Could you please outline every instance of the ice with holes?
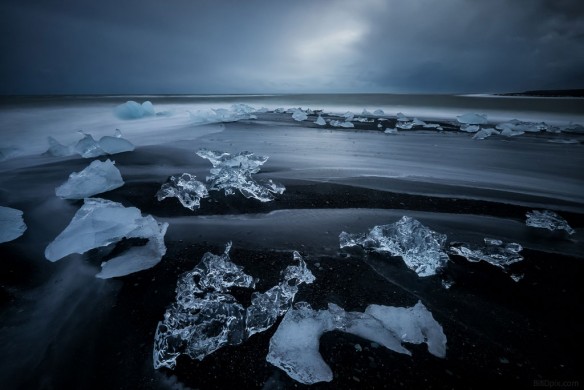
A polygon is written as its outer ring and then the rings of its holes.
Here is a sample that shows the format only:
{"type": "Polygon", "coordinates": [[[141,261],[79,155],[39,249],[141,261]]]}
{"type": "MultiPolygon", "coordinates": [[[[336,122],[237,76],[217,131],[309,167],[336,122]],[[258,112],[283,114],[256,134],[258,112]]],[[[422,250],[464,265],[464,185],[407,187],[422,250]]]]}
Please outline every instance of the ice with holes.
{"type": "Polygon", "coordinates": [[[201,360],[225,345],[237,345],[253,334],[264,331],[273,325],[278,317],[284,314],[290,307],[301,283],[312,283],[314,277],[299,254],[294,251],[294,258],[299,265],[287,267],[282,276],[282,281],[276,286],[264,293],[253,292],[251,306],[246,309],[230,294],[230,289],[234,287],[251,289],[255,287],[255,279],[244,272],[242,268],[231,261],[229,254],[232,243],[228,243],[222,256],[207,252],[199,263],[193,270],[180,275],[176,290],[176,301],[166,310],[163,321],[159,322],[156,331],[154,344],[153,363],[156,369],[161,367],[174,368],[179,355],[185,354],[192,358],[201,360]]]}
{"type": "Polygon", "coordinates": [[[0,243],[8,242],[14,240],[19,237],[23,235],[27,228],[27,227],[23,219],[23,212],[19,210],[12,208],[8,207],[0,206],[0,243]]]}
{"type": "Polygon", "coordinates": [[[115,163],[108,159],[105,161],[95,160],[87,167],[81,171],[71,173],[67,181],[55,189],[56,195],[64,199],[82,199],[118,188],[125,185],[120,172],[115,166],[115,163]]]}
{"type": "Polygon", "coordinates": [[[208,197],[208,192],[205,184],[195,179],[197,177],[188,173],[184,173],[178,176],[171,176],[166,184],[164,183],[156,195],[158,200],[161,201],[170,197],[176,197],[183,206],[191,210],[194,210],[200,207],[201,199],[208,197]]]}
{"type": "Polygon", "coordinates": [[[447,237],[430,229],[417,220],[404,215],[399,221],[391,224],[374,226],[368,233],[352,234],[343,231],[339,236],[340,242],[340,248],[359,246],[368,251],[383,252],[388,252],[393,256],[401,256],[406,265],[421,277],[434,275],[447,264],[448,256],[443,250],[447,237]]]}
{"type": "Polygon", "coordinates": [[[302,302],[295,305],[294,309],[287,312],[276,332],[270,340],[269,352],[265,360],[286,372],[291,378],[303,384],[311,384],[332,381],[333,373],[318,351],[321,334],[335,330],[355,335],[374,342],[401,354],[411,355],[410,351],[404,347],[402,343],[420,344],[425,342],[430,353],[441,358],[445,357],[447,339],[441,326],[421,302],[410,308],[375,305],[369,305],[364,312],[349,312],[330,302],[327,310],[314,310],[308,303],[302,302]]]}
{"type": "Polygon", "coordinates": [[[166,247],[164,243],[164,237],[169,223],[159,223],[150,215],[142,216],[141,211],[134,207],[125,207],[120,203],[98,198],[86,198],[83,205],[77,212],[69,224],[45,249],[45,257],[53,262],[73,253],[81,254],[95,248],[104,247],[117,243],[125,238],[130,239],[135,238],[148,240],[144,246],[135,246],[118,256],[102,264],[102,270],[96,277],[107,278],[122,276],[150,268],[159,263],[166,252],[166,247]]]}
{"type": "Polygon", "coordinates": [[[575,233],[575,230],[568,224],[566,220],[554,212],[550,210],[534,210],[526,213],[526,225],[532,227],[546,229],[551,230],[549,231],[564,230],[567,234],[571,235],[575,233]]]}
{"type": "Polygon", "coordinates": [[[268,156],[259,156],[247,151],[242,152],[232,155],[226,152],[213,151],[206,149],[199,149],[196,153],[201,157],[210,161],[213,167],[210,171],[210,175],[206,179],[208,186],[208,190],[224,191],[225,195],[233,195],[237,189],[241,194],[247,198],[253,198],[263,202],[273,201],[275,198],[274,194],[282,194],[285,190],[284,186],[269,179],[254,179],[252,176],[260,171],[260,167],[268,160],[268,156]]]}
{"type": "Polygon", "coordinates": [[[484,238],[484,245],[477,247],[464,243],[451,243],[449,253],[465,257],[468,261],[473,262],[483,261],[500,268],[507,272],[509,271],[509,266],[525,259],[520,253],[523,249],[521,245],[517,243],[505,243],[501,240],[489,238],[484,238]]]}

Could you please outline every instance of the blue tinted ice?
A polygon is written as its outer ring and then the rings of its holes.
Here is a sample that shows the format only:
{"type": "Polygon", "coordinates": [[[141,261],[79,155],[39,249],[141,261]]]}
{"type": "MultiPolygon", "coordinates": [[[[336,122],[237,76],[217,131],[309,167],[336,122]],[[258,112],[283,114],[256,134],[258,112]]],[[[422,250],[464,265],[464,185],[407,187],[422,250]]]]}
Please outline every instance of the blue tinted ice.
{"type": "Polygon", "coordinates": [[[174,368],[178,355],[185,354],[192,358],[201,360],[218,349],[226,345],[237,345],[253,334],[266,330],[274,324],[277,318],[289,309],[301,283],[312,283],[314,277],[299,254],[294,251],[294,258],[299,264],[287,267],[283,273],[282,280],[278,285],[263,293],[255,292],[252,296],[252,305],[246,309],[230,294],[231,287],[254,288],[255,280],[229,259],[230,242],[221,256],[206,253],[199,264],[191,271],[180,276],[176,287],[176,301],[167,310],[162,321],[157,326],[154,344],[154,368],[165,367],[174,368]]]}
{"type": "Polygon", "coordinates": [[[196,124],[203,124],[225,122],[233,122],[248,119],[255,119],[258,117],[253,114],[257,109],[245,104],[232,104],[229,109],[224,108],[212,109],[204,109],[189,113],[192,122],[196,124]]]}
{"type": "Polygon", "coordinates": [[[132,248],[117,257],[102,264],[102,272],[96,276],[103,278],[115,277],[150,268],[157,264],[166,252],[164,237],[168,223],[159,223],[151,216],[142,216],[140,210],[134,207],[125,207],[120,203],[98,198],[86,198],[83,205],[77,212],[69,224],[47,247],[45,251],[45,257],[51,261],[57,261],[68,255],[75,253],[81,254],[95,248],[107,246],[120,241],[125,238],[141,238],[149,240],[146,245],[132,248]]]}
{"type": "Polygon", "coordinates": [[[538,211],[539,210],[535,210],[526,213],[527,218],[526,225],[531,227],[547,229],[551,231],[560,230],[565,230],[569,235],[575,233],[574,229],[570,227],[566,220],[565,220],[560,216],[552,211],[548,210],[538,211]]]}
{"type": "Polygon", "coordinates": [[[207,176],[206,181],[209,183],[208,190],[223,190],[226,195],[233,195],[236,189],[247,198],[253,198],[265,203],[274,199],[274,194],[281,194],[286,190],[284,186],[269,179],[263,179],[255,180],[252,176],[260,171],[260,167],[269,159],[265,156],[258,156],[250,152],[242,152],[234,155],[224,152],[212,151],[205,149],[201,149],[196,152],[200,157],[208,160],[212,163],[213,167],[210,171],[211,175],[207,176]]]}
{"type": "Polygon", "coordinates": [[[299,109],[298,109],[293,112],[292,117],[295,121],[302,121],[307,120],[308,117],[306,113],[303,111],[299,109]]]}
{"type": "Polygon", "coordinates": [[[0,206],[0,243],[11,241],[19,237],[26,231],[27,227],[23,219],[23,212],[19,210],[7,207],[0,206]]]}
{"type": "Polygon", "coordinates": [[[83,135],[83,138],[77,142],[69,145],[64,145],[60,143],[52,137],[48,136],[49,148],[46,153],[53,156],[62,157],[70,156],[78,154],[84,158],[91,158],[111,154],[115,154],[123,152],[132,151],[135,149],[134,145],[130,142],[122,137],[120,131],[116,129],[115,136],[104,136],[97,142],[91,134],[87,134],[81,131],[79,133],[83,135]]]}
{"type": "Polygon", "coordinates": [[[97,160],[93,161],[90,165],[81,171],[71,173],[67,181],[55,190],[57,196],[66,199],[82,199],[123,186],[124,182],[122,178],[119,170],[115,167],[115,163],[108,159],[104,162],[97,160]]]}
{"type": "Polygon", "coordinates": [[[200,207],[200,202],[202,198],[206,198],[208,195],[207,187],[202,182],[195,180],[195,176],[188,173],[184,173],[179,176],[171,176],[168,182],[162,185],[161,189],[156,194],[158,200],[161,201],[166,198],[171,197],[176,197],[184,207],[193,210],[200,207]]]}
{"type": "Polygon", "coordinates": [[[337,305],[329,304],[328,310],[313,310],[308,303],[295,304],[295,309],[288,311],[270,342],[269,352],[266,358],[267,361],[286,372],[292,379],[304,384],[310,384],[333,380],[333,373],[319,353],[319,339],[323,333],[336,330],[352,334],[377,343],[395,352],[412,355],[401,343],[417,344],[426,343],[430,353],[438,357],[444,357],[446,353],[446,338],[440,325],[421,302],[410,308],[405,308],[376,305],[369,305],[364,313],[356,312],[347,312],[337,305]]]}
{"type": "Polygon", "coordinates": [[[118,105],[114,110],[116,116],[121,119],[137,119],[149,116],[155,116],[155,111],[153,106],[150,101],[146,101],[141,104],[137,102],[133,101],[126,101],[128,102],[118,105]]]}
{"type": "Polygon", "coordinates": [[[475,125],[481,125],[486,124],[488,123],[487,116],[483,114],[467,113],[456,117],[457,121],[462,124],[475,125]]]}
{"type": "Polygon", "coordinates": [[[439,269],[445,266],[448,260],[448,256],[443,250],[446,239],[446,235],[438,233],[426,227],[416,220],[404,215],[400,220],[392,224],[375,226],[366,234],[350,234],[343,231],[339,236],[341,248],[360,246],[369,251],[388,252],[393,256],[401,256],[408,267],[416,272],[419,276],[424,277],[436,274],[439,269]]]}

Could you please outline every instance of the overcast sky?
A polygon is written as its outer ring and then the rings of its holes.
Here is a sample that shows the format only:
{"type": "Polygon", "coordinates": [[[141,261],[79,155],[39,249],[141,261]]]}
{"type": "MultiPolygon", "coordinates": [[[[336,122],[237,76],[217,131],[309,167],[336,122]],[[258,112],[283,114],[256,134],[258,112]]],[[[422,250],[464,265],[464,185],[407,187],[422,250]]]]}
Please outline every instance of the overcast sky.
{"type": "Polygon", "coordinates": [[[440,93],[472,93],[574,88],[584,88],[584,0],[189,0],[0,0],[0,94],[200,93],[417,92],[440,93]]]}

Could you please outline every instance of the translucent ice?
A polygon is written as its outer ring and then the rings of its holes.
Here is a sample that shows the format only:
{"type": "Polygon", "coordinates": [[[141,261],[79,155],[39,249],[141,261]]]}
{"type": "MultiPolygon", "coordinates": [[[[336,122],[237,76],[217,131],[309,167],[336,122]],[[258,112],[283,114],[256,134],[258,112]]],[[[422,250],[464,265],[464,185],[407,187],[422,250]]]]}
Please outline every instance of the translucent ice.
{"type": "Polygon", "coordinates": [[[348,121],[331,120],[330,123],[331,126],[335,127],[350,128],[354,128],[354,124],[352,122],[348,121]]]}
{"type": "Polygon", "coordinates": [[[161,188],[156,195],[159,201],[169,197],[176,197],[184,207],[193,210],[200,207],[200,199],[208,197],[208,191],[203,182],[195,180],[195,176],[188,173],[184,173],[179,176],[171,176],[168,182],[163,184],[161,188]]]}
{"type": "Polygon", "coordinates": [[[482,140],[489,137],[494,134],[500,134],[500,132],[492,128],[485,128],[487,129],[482,129],[475,134],[472,138],[475,139],[482,140]]]}
{"type": "Polygon", "coordinates": [[[424,277],[436,274],[439,269],[445,266],[448,260],[448,255],[442,250],[446,240],[446,235],[437,233],[426,227],[416,220],[404,215],[400,220],[392,224],[376,226],[372,228],[368,234],[350,234],[343,231],[340,235],[340,248],[360,246],[369,251],[388,252],[393,256],[401,256],[408,267],[416,272],[419,276],[424,277]]]}
{"type": "Polygon", "coordinates": [[[306,113],[301,110],[297,109],[299,110],[295,110],[291,117],[296,121],[302,121],[307,120],[308,117],[306,113]]]}
{"type": "Polygon", "coordinates": [[[322,126],[326,125],[326,122],[324,118],[320,115],[319,115],[317,119],[314,123],[318,125],[322,126]]]}
{"type": "Polygon", "coordinates": [[[70,174],[69,179],[55,190],[57,196],[66,199],[82,199],[123,186],[124,182],[119,171],[111,160],[107,159],[104,163],[98,160],[94,161],[87,167],[80,172],[74,172],[70,174]]]}
{"type": "Polygon", "coordinates": [[[399,111],[396,115],[398,123],[399,122],[410,122],[411,120],[402,113],[400,112],[399,111]]]}
{"type": "Polygon", "coordinates": [[[533,122],[520,121],[516,119],[514,119],[508,122],[497,124],[496,128],[503,131],[507,130],[508,133],[518,133],[522,134],[525,132],[534,132],[547,131],[549,127],[546,123],[542,122],[537,123],[533,122]]]}
{"type": "Polygon", "coordinates": [[[250,336],[256,333],[264,331],[274,324],[278,316],[283,315],[290,308],[298,290],[298,285],[304,283],[311,284],[315,278],[298,252],[293,252],[294,260],[298,261],[298,266],[288,266],[283,273],[283,277],[280,284],[263,293],[254,292],[252,296],[252,305],[246,309],[246,334],[250,336]]]}
{"type": "Polygon", "coordinates": [[[539,210],[535,210],[526,213],[527,220],[526,221],[526,225],[531,227],[540,228],[544,228],[553,231],[558,230],[562,230],[566,231],[570,235],[575,233],[574,229],[570,227],[566,220],[565,220],[560,216],[552,211],[548,210],[538,211],[539,210]]]}
{"type": "Polygon", "coordinates": [[[477,125],[487,124],[488,123],[487,116],[483,114],[467,113],[456,117],[457,121],[462,124],[477,125]]]}
{"type": "Polygon", "coordinates": [[[381,109],[377,109],[372,113],[376,116],[381,116],[385,115],[384,111],[381,109]]]}
{"type": "Polygon", "coordinates": [[[228,109],[223,108],[198,110],[195,112],[189,112],[190,116],[193,123],[197,124],[201,124],[225,122],[233,122],[246,119],[255,119],[258,117],[252,113],[256,111],[252,106],[244,104],[234,104],[228,109]]]}
{"type": "Polygon", "coordinates": [[[500,134],[503,136],[509,137],[523,135],[524,133],[524,131],[517,130],[513,130],[508,128],[504,128],[501,132],[500,134]]]}
{"type": "Polygon", "coordinates": [[[118,118],[123,119],[137,119],[148,116],[155,116],[155,111],[153,106],[150,101],[146,101],[141,104],[134,101],[126,101],[128,102],[119,105],[115,108],[114,112],[118,118]]]}
{"type": "Polygon", "coordinates": [[[212,151],[205,149],[201,149],[196,152],[200,157],[208,160],[212,163],[213,167],[210,171],[211,175],[205,179],[209,184],[208,190],[224,190],[226,195],[233,195],[235,190],[239,190],[241,194],[247,198],[253,198],[265,203],[274,199],[274,194],[282,194],[285,190],[284,186],[271,180],[256,180],[252,178],[252,174],[259,172],[261,167],[269,158],[265,156],[257,156],[250,152],[242,152],[234,155],[224,152],[212,151]]]}
{"type": "Polygon", "coordinates": [[[164,237],[168,223],[159,223],[151,216],[143,217],[139,209],[132,207],[125,207],[120,203],[98,198],[86,198],[83,205],[77,212],[67,227],[46,247],[45,256],[49,261],[56,261],[73,253],[84,253],[92,249],[109,245],[120,241],[124,238],[141,238],[150,240],[144,247],[135,247],[102,265],[102,273],[97,276],[104,278],[108,277],[122,276],[132,272],[150,268],[158,263],[166,252],[164,237]]]}
{"type": "Polygon", "coordinates": [[[306,303],[298,303],[293,310],[288,311],[270,342],[269,352],[266,358],[267,361],[283,370],[293,379],[304,384],[311,384],[333,380],[333,373],[319,353],[319,339],[323,333],[336,330],[356,335],[384,346],[396,352],[410,355],[410,353],[401,343],[427,344],[429,352],[439,357],[444,357],[446,352],[446,338],[441,327],[421,302],[413,307],[404,308],[370,305],[364,313],[354,312],[347,312],[337,305],[329,304],[328,310],[314,310],[306,303]]]}
{"type": "Polygon", "coordinates": [[[393,135],[398,134],[398,130],[394,128],[386,128],[384,132],[384,133],[388,134],[392,134],[393,135]]]}
{"type": "Polygon", "coordinates": [[[397,117],[396,128],[398,128],[406,130],[410,129],[414,126],[414,122],[404,115],[403,113],[399,112],[398,114],[397,112],[397,117]]]}
{"type": "Polygon", "coordinates": [[[519,254],[523,249],[521,245],[516,243],[504,243],[500,240],[485,238],[484,240],[485,244],[481,247],[473,249],[468,244],[458,243],[451,243],[449,253],[465,257],[468,261],[475,262],[484,261],[501,268],[507,272],[508,270],[508,266],[523,260],[523,257],[519,254]]]}
{"type": "Polygon", "coordinates": [[[366,109],[363,109],[362,113],[360,114],[363,116],[372,116],[373,114],[366,109]]]}
{"type": "Polygon", "coordinates": [[[119,130],[116,130],[115,137],[105,136],[98,141],[93,138],[91,134],[87,134],[81,131],[79,133],[83,135],[83,138],[77,142],[70,145],[62,145],[52,137],[48,136],[49,148],[46,153],[53,156],[63,157],[78,154],[85,158],[90,158],[110,154],[115,154],[134,150],[134,145],[126,139],[122,138],[119,130]]]}
{"type": "Polygon", "coordinates": [[[479,131],[480,130],[480,126],[479,125],[471,124],[461,124],[460,129],[462,131],[471,133],[475,133],[479,131]]]}
{"type": "Polygon", "coordinates": [[[349,122],[353,120],[355,114],[350,111],[348,111],[342,116],[344,117],[346,122],[349,122]]]}
{"type": "Polygon", "coordinates": [[[23,212],[19,210],[7,207],[0,206],[0,243],[8,242],[13,240],[19,237],[26,231],[27,227],[23,219],[23,212]]]}
{"type": "Polygon", "coordinates": [[[273,325],[277,318],[288,310],[300,283],[312,283],[314,278],[298,253],[294,252],[294,258],[299,261],[299,266],[290,266],[284,271],[282,283],[262,294],[256,293],[252,296],[252,304],[246,311],[229,292],[231,287],[254,288],[255,280],[243,271],[243,268],[233,263],[229,258],[230,242],[221,256],[206,253],[199,264],[191,271],[180,275],[176,290],[176,301],[167,310],[162,321],[157,326],[154,345],[154,368],[164,367],[174,368],[178,356],[184,353],[192,358],[201,360],[223,346],[239,344],[252,334],[263,331],[273,325]]]}

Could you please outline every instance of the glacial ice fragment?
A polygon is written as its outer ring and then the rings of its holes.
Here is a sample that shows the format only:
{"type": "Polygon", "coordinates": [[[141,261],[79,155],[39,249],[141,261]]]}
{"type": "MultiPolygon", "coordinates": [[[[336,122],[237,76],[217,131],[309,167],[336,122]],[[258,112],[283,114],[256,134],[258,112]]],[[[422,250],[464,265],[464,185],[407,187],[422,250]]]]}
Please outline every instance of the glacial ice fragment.
{"type": "Polygon", "coordinates": [[[248,337],[256,333],[261,332],[271,327],[279,316],[283,315],[290,308],[298,290],[298,285],[303,283],[310,284],[315,280],[315,278],[298,252],[293,253],[294,260],[299,262],[297,266],[288,266],[283,273],[283,280],[276,286],[263,293],[254,292],[252,296],[252,305],[247,308],[246,313],[246,333],[248,337]]]}
{"type": "Polygon", "coordinates": [[[331,120],[330,123],[331,126],[335,127],[350,128],[354,128],[354,124],[352,122],[348,121],[342,121],[344,122],[337,120],[331,120]]]}
{"type": "Polygon", "coordinates": [[[347,111],[346,113],[342,115],[345,119],[346,122],[349,122],[353,120],[355,114],[350,111],[347,111]]]}
{"type": "Polygon", "coordinates": [[[196,124],[203,124],[225,122],[233,122],[248,119],[257,119],[257,116],[253,114],[256,110],[251,106],[244,104],[234,104],[228,109],[223,108],[198,110],[195,112],[190,112],[191,121],[196,124]]]}
{"type": "Polygon", "coordinates": [[[137,102],[133,101],[126,101],[128,102],[119,105],[115,107],[114,111],[117,117],[121,119],[137,119],[142,118],[148,116],[155,116],[155,111],[153,106],[150,101],[146,101],[141,104],[137,102]]]}
{"type": "Polygon", "coordinates": [[[274,194],[282,194],[285,190],[284,186],[271,180],[254,180],[251,175],[260,172],[260,166],[264,164],[269,158],[265,156],[258,156],[253,153],[245,151],[234,155],[224,152],[212,151],[205,149],[201,149],[196,152],[200,157],[208,160],[212,163],[213,167],[210,171],[211,175],[206,178],[209,190],[224,190],[226,195],[233,195],[235,190],[239,190],[241,194],[247,198],[253,198],[263,202],[267,202],[274,199],[274,194]]]}
{"type": "Polygon", "coordinates": [[[496,128],[500,130],[505,131],[505,133],[516,134],[518,135],[527,132],[535,132],[546,131],[550,128],[546,123],[542,122],[537,123],[533,122],[520,121],[516,119],[503,123],[497,124],[496,128]]]}
{"type": "Polygon", "coordinates": [[[377,110],[373,111],[373,115],[377,116],[381,116],[385,115],[384,111],[381,109],[375,109],[377,110]]]}
{"type": "Polygon", "coordinates": [[[23,235],[27,228],[26,224],[24,223],[23,216],[23,212],[19,210],[12,208],[0,206],[0,243],[8,242],[14,240],[19,237],[23,235]]]}
{"type": "Polygon", "coordinates": [[[306,113],[301,110],[297,109],[299,110],[295,110],[291,117],[296,121],[303,121],[308,119],[308,117],[306,113]]]}
{"type": "Polygon", "coordinates": [[[421,302],[410,308],[404,308],[375,305],[368,306],[364,313],[356,312],[348,312],[330,302],[327,310],[313,310],[305,301],[295,305],[294,309],[288,311],[270,342],[269,352],[265,360],[286,372],[293,379],[304,384],[310,384],[333,380],[332,371],[319,353],[319,338],[326,332],[337,330],[355,335],[374,342],[399,353],[412,355],[401,343],[427,344],[429,352],[439,357],[444,357],[446,352],[446,338],[441,327],[421,302]]]}
{"type": "Polygon", "coordinates": [[[462,131],[471,133],[475,133],[479,131],[480,130],[480,126],[479,125],[471,124],[461,124],[460,129],[462,131]]]}
{"type": "Polygon", "coordinates": [[[119,170],[115,167],[115,163],[108,159],[104,162],[97,160],[94,161],[87,167],[80,172],[75,172],[71,173],[67,181],[55,189],[56,195],[64,199],[82,199],[123,186],[124,182],[122,178],[119,170]]]}
{"type": "Polygon", "coordinates": [[[523,249],[521,245],[516,243],[505,243],[500,240],[485,238],[484,241],[485,245],[481,247],[473,249],[470,245],[462,243],[451,243],[450,246],[449,253],[464,257],[471,262],[475,262],[484,261],[500,268],[507,272],[509,271],[508,267],[512,264],[522,261],[524,257],[519,254],[523,249]]]}
{"type": "Polygon", "coordinates": [[[467,113],[456,117],[457,121],[462,124],[475,125],[481,125],[486,124],[488,123],[487,116],[483,114],[467,113]]]}
{"type": "Polygon", "coordinates": [[[314,123],[318,125],[322,126],[326,125],[326,122],[324,118],[323,118],[320,114],[314,123]]]}
{"type": "Polygon", "coordinates": [[[384,133],[388,134],[392,134],[393,135],[398,134],[398,130],[394,128],[386,128],[384,131],[384,133]]]}
{"type": "Polygon", "coordinates": [[[399,111],[396,115],[397,121],[400,122],[410,122],[411,120],[402,113],[400,112],[399,111]]]}
{"type": "Polygon", "coordinates": [[[438,233],[426,227],[416,220],[404,215],[400,220],[392,224],[374,226],[368,234],[350,234],[343,231],[339,236],[341,248],[360,246],[369,251],[388,252],[393,256],[401,256],[408,267],[416,272],[419,276],[424,277],[434,275],[441,268],[445,266],[448,260],[448,255],[442,250],[446,240],[446,235],[438,233]]]}
{"type": "Polygon", "coordinates": [[[200,199],[208,197],[208,191],[203,182],[195,180],[195,176],[188,173],[184,173],[179,176],[171,176],[168,182],[164,183],[156,195],[159,201],[169,197],[176,197],[184,207],[193,210],[200,207],[200,199]]]}
{"type": "Polygon", "coordinates": [[[98,198],[86,198],[83,205],[77,212],[67,227],[45,248],[45,257],[51,261],[56,261],[73,253],[84,253],[92,249],[109,245],[120,241],[124,238],[142,238],[150,240],[143,248],[135,247],[102,265],[102,273],[97,276],[104,278],[109,277],[122,276],[132,272],[150,268],[158,263],[166,252],[164,237],[168,223],[159,223],[151,216],[143,217],[139,209],[132,207],[125,207],[120,203],[98,198]]]}
{"type": "Polygon", "coordinates": [[[487,129],[482,129],[480,130],[472,137],[473,139],[482,140],[487,138],[494,134],[500,134],[500,132],[492,128],[485,128],[487,129]]]}
{"type": "Polygon", "coordinates": [[[228,243],[224,253],[218,256],[211,253],[206,253],[199,264],[191,271],[183,274],[179,277],[176,290],[176,301],[167,310],[162,321],[158,323],[154,344],[153,364],[156,369],[162,367],[175,368],[176,358],[183,353],[194,359],[202,360],[208,355],[225,345],[237,345],[253,334],[265,330],[274,324],[278,316],[282,315],[288,310],[301,283],[312,283],[314,277],[298,253],[294,252],[294,259],[299,262],[298,266],[289,266],[283,273],[283,279],[280,284],[262,294],[256,292],[252,297],[252,304],[246,311],[229,292],[231,287],[250,288],[255,287],[255,280],[229,258],[231,243],[228,243]]]}
{"type": "Polygon", "coordinates": [[[563,230],[570,235],[575,233],[574,229],[570,227],[566,220],[565,220],[560,216],[552,211],[548,210],[538,211],[540,210],[534,210],[526,213],[527,220],[526,221],[526,225],[531,227],[540,228],[544,228],[550,230],[550,231],[563,230]]]}
{"type": "Polygon", "coordinates": [[[84,158],[91,158],[109,154],[115,154],[134,150],[134,145],[130,142],[122,137],[120,131],[116,128],[115,137],[105,136],[98,141],[93,138],[91,134],[87,134],[82,131],[78,132],[84,137],[76,143],[69,145],[62,145],[52,137],[48,136],[49,148],[46,154],[58,157],[62,157],[71,156],[75,154],[79,154],[84,158]]]}

